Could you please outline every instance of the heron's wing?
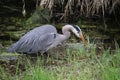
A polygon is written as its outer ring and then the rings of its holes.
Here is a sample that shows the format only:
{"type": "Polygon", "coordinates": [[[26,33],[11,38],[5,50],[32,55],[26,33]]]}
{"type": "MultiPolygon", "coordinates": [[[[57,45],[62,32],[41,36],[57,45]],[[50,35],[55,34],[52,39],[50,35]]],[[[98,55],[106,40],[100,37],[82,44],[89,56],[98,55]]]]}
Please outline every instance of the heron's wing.
{"type": "Polygon", "coordinates": [[[19,41],[12,45],[12,50],[14,47],[14,51],[17,52],[33,53],[34,53],[47,51],[45,50],[51,45],[52,45],[56,36],[56,34],[54,33],[47,33],[49,34],[45,34],[40,36],[33,36],[29,38],[24,37],[26,38],[21,38],[19,41]]]}
{"type": "Polygon", "coordinates": [[[39,51],[44,50],[50,45],[54,42],[53,41],[55,34],[57,34],[57,31],[55,27],[51,25],[43,25],[45,26],[41,26],[34,29],[25,34],[24,36],[20,38],[20,40],[15,43],[9,48],[8,47],[8,52],[23,52],[30,53],[34,52],[34,53],[39,51]]]}

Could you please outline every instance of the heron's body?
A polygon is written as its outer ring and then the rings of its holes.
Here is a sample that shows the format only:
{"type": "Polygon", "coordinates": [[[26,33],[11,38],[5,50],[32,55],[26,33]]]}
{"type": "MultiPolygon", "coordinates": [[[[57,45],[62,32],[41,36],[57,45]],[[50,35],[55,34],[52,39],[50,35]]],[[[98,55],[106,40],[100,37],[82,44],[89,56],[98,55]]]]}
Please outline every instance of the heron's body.
{"type": "Polygon", "coordinates": [[[63,34],[58,34],[56,28],[54,26],[50,25],[44,25],[39,27],[38,27],[32,30],[27,33],[16,42],[17,43],[12,44],[12,45],[9,49],[8,47],[8,52],[12,52],[25,53],[31,54],[34,53],[39,53],[37,52],[43,53],[50,49],[51,48],[55,47],[56,46],[66,40],[70,37],[70,33],[69,30],[73,27],[71,26],[70,25],[62,28],[62,30],[63,34]]]}

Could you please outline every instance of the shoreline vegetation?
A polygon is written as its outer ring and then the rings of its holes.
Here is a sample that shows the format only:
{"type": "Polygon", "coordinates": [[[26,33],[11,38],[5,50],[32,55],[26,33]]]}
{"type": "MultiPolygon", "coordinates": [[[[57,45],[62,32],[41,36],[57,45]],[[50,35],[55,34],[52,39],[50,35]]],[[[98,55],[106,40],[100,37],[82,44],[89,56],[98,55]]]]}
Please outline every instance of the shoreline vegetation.
{"type": "MultiPolygon", "coordinates": [[[[109,53],[109,50],[103,50],[101,54],[97,54],[96,52],[95,45],[91,44],[93,46],[89,46],[85,48],[79,48],[76,50],[66,49],[64,53],[62,54],[65,56],[61,56],[53,57],[53,54],[49,56],[39,56],[33,57],[22,55],[25,56],[20,59],[20,57],[18,60],[2,61],[1,59],[0,64],[0,79],[3,80],[80,80],[84,79],[89,80],[95,80],[93,79],[100,80],[119,80],[120,78],[120,67],[119,69],[120,63],[120,49],[118,48],[116,48],[115,53],[109,53]]],[[[55,51],[54,54],[56,54],[55,51]]]]}

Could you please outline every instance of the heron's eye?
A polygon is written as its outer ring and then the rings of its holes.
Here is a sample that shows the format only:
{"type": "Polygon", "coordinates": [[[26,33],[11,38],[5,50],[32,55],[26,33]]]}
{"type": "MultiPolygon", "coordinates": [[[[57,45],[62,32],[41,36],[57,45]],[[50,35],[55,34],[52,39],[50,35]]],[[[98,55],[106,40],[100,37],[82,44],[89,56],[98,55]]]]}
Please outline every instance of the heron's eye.
{"type": "Polygon", "coordinates": [[[77,30],[78,33],[82,32],[81,31],[81,29],[77,30]]]}
{"type": "Polygon", "coordinates": [[[77,32],[78,33],[82,32],[81,31],[80,27],[76,25],[72,25],[77,32]]]}
{"type": "Polygon", "coordinates": [[[74,28],[77,32],[78,34],[80,32],[80,28],[79,27],[74,25],[73,28],[74,26],[74,28]]]}

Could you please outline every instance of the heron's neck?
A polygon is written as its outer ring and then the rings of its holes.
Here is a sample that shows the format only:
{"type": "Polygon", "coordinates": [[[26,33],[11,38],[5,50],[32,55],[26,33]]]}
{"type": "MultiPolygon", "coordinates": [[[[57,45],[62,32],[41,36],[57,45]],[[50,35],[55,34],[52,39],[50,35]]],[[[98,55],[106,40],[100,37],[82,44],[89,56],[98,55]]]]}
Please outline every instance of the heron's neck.
{"type": "Polygon", "coordinates": [[[68,39],[69,38],[71,34],[70,33],[71,27],[68,25],[67,25],[63,27],[62,30],[63,36],[66,38],[64,39],[68,39]]]}

